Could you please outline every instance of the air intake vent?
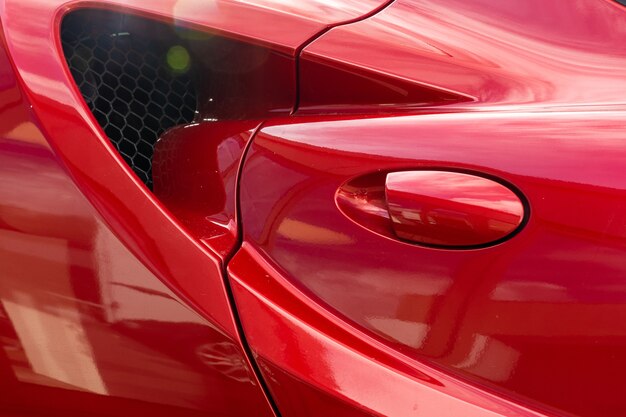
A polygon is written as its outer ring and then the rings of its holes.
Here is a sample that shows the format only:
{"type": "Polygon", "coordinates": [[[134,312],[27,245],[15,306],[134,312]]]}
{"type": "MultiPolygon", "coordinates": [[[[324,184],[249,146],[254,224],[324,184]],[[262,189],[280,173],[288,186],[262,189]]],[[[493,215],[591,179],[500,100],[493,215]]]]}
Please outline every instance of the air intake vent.
{"type": "Polygon", "coordinates": [[[64,53],[73,77],[90,109],[110,140],[135,173],[148,187],[152,189],[152,158],[156,141],[164,131],[176,125],[190,123],[194,118],[197,106],[197,97],[192,72],[192,62],[184,40],[171,26],[150,20],[103,10],[84,10],[71,13],[63,20],[61,36],[64,53]]]}

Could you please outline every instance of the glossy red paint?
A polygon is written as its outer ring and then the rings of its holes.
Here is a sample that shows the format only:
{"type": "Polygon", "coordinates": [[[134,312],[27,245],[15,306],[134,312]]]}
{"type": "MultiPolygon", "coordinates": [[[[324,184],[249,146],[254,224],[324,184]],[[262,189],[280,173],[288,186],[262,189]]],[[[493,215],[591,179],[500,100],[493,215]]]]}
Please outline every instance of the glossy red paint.
{"type": "MultiPolygon", "coordinates": [[[[316,322],[316,313],[380,352],[388,349],[415,369],[442,370],[493,393],[553,415],[601,416],[626,414],[620,377],[626,370],[623,285],[626,275],[623,261],[626,184],[618,174],[626,159],[623,137],[624,32],[620,29],[625,9],[611,1],[511,2],[400,0],[365,21],[334,28],[306,47],[301,58],[301,112],[395,114],[411,110],[414,117],[329,122],[319,118],[275,121],[258,135],[244,166],[241,191],[245,251],[238,253],[231,268],[240,316],[278,404],[288,402],[287,387],[293,387],[292,396],[308,387],[310,396],[322,392],[358,412],[397,415],[429,415],[440,415],[442,408],[428,410],[429,401],[413,404],[405,397],[391,399],[390,393],[354,388],[366,378],[360,368],[378,376],[368,387],[399,387],[393,378],[408,371],[397,363],[384,365],[397,372],[385,377],[373,371],[381,358],[362,346],[354,347],[331,329],[331,324],[316,322]],[[476,172],[514,186],[527,196],[531,215],[525,228],[509,240],[489,248],[459,251],[425,248],[388,239],[389,228],[383,212],[384,189],[370,181],[388,171],[416,169],[444,169],[476,172]],[[429,97],[435,90],[471,99],[471,103],[417,110],[418,106],[443,104],[429,97]],[[364,363],[333,360],[344,347],[353,355],[363,354],[364,363]],[[369,100],[358,89],[378,84],[381,90],[369,100]],[[354,186],[367,190],[359,204],[349,198],[354,186]],[[257,280],[250,271],[253,263],[260,265],[257,280]],[[276,348],[276,338],[292,338],[276,348]]],[[[295,414],[306,412],[301,405],[291,403],[295,414]]]]}
{"type": "MultiPolygon", "coordinates": [[[[0,414],[79,416],[93,415],[126,416],[130,414],[164,416],[196,416],[210,414],[230,416],[273,415],[236,335],[190,308],[190,302],[177,295],[158,274],[149,269],[160,260],[154,240],[135,250],[153,257],[147,268],[114,232],[119,223],[110,228],[95,209],[81,193],[55,156],[15,79],[5,53],[0,51],[0,100],[5,104],[0,113],[0,259],[0,414]]],[[[180,266],[178,270],[167,271],[168,278],[184,272],[183,268],[201,268],[193,273],[207,281],[199,291],[213,291],[198,295],[229,313],[221,283],[218,261],[206,255],[202,261],[180,266]]],[[[132,225],[142,224],[141,207],[119,219],[132,225]]],[[[177,229],[174,234],[165,227],[159,231],[186,249],[177,229]]],[[[117,198],[101,187],[103,198],[117,198]]],[[[186,252],[177,252],[179,258],[190,260],[186,252]]],[[[192,273],[187,273],[181,279],[192,280],[192,273]]]]}
{"type": "MultiPolygon", "coordinates": [[[[0,121],[0,153],[3,181],[0,208],[0,261],[3,277],[0,286],[1,319],[0,344],[0,406],[3,414],[90,415],[179,415],[270,416],[274,414],[246,357],[231,310],[222,277],[223,247],[205,238],[203,243],[139,182],[111,146],[82,100],[67,69],[59,41],[59,25],[64,13],[83,7],[113,8],[165,20],[261,45],[282,56],[295,72],[293,56],[304,41],[333,23],[353,19],[378,7],[380,1],[341,1],[332,6],[317,0],[290,6],[278,1],[121,1],[7,0],[0,2],[3,46],[0,59],[2,107],[0,121]]],[[[273,76],[286,77],[283,70],[273,76]]]]}
{"type": "Polygon", "coordinates": [[[245,331],[282,413],[291,416],[341,415],[353,417],[378,416],[438,416],[442,415],[477,417],[539,417],[543,415],[458,381],[393,350],[365,334],[357,327],[337,319],[327,308],[314,302],[270,264],[269,260],[250,245],[244,244],[229,266],[229,270],[237,305],[242,317],[245,331]]]}
{"type": "MultiPolygon", "coordinates": [[[[376,355],[352,346],[300,310],[322,311],[327,320],[345,328],[371,348],[394,353],[419,369],[429,366],[453,374],[484,389],[549,413],[588,416],[622,415],[626,412],[620,376],[626,371],[626,340],[622,318],[626,315],[626,294],[622,289],[626,276],[624,261],[626,180],[619,173],[626,162],[623,122],[626,110],[619,108],[580,108],[557,112],[467,112],[339,121],[304,118],[287,120],[262,128],[248,154],[241,180],[241,203],[244,237],[251,259],[271,265],[270,271],[258,272],[262,283],[253,280],[246,267],[231,267],[240,288],[237,303],[251,346],[261,358],[349,404],[359,403],[394,416],[415,413],[408,399],[390,398],[387,391],[356,389],[347,396],[348,383],[338,388],[338,381],[363,381],[364,374],[343,379],[347,372],[377,367],[376,355]],[[522,231],[500,245],[472,250],[442,250],[403,243],[362,228],[344,216],[334,202],[335,193],[347,181],[369,172],[389,172],[414,169],[444,169],[477,173],[509,183],[528,198],[531,216],[522,231]],[[305,368],[293,368],[286,357],[296,350],[309,361],[316,361],[320,337],[325,339],[325,351],[348,349],[351,355],[364,355],[362,364],[324,360],[324,369],[306,376],[305,368]],[[268,345],[298,330],[309,336],[285,347],[268,345]],[[282,300],[288,296],[299,301],[296,308],[282,300]],[[280,297],[271,294],[285,286],[280,297]]],[[[399,364],[386,365],[389,375],[380,375],[367,386],[396,387],[396,375],[407,373],[399,364]]],[[[269,374],[265,375],[276,396],[282,393],[269,374]]],[[[427,400],[416,405],[428,408],[427,400]]]]}
{"type": "Polygon", "coordinates": [[[388,173],[386,177],[385,186],[386,201],[395,234],[402,239],[422,244],[446,247],[469,247],[490,244],[500,241],[518,229],[524,217],[524,208],[521,200],[513,191],[498,182],[471,174],[445,171],[404,171],[388,173]]]}
{"type": "MultiPolygon", "coordinates": [[[[373,17],[357,23],[334,28],[303,50],[301,66],[322,65],[327,69],[317,69],[316,73],[355,73],[353,83],[336,84],[321,77],[310,77],[302,80],[304,103],[312,101],[321,112],[324,104],[333,108],[333,99],[358,84],[358,78],[364,73],[375,82],[394,90],[394,83],[400,83],[405,92],[426,88],[430,91],[444,91],[471,100],[470,107],[492,105],[527,105],[538,106],[560,104],[593,105],[622,102],[626,83],[623,70],[626,66],[624,7],[611,0],[554,0],[547,2],[540,0],[507,1],[449,0],[397,0],[373,17]]],[[[396,90],[395,96],[402,108],[412,108],[396,90]]],[[[414,98],[417,104],[430,101],[427,94],[414,98]]],[[[370,103],[387,105],[378,107],[378,112],[389,112],[388,102],[370,103]]]]}
{"type": "MultiPolygon", "coordinates": [[[[233,291],[250,346],[283,416],[323,415],[510,416],[576,415],[590,417],[626,414],[621,378],[626,370],[624,263],[626,182],[618,174],[626,161],[623,130],[624,9],[608,0],[494,2],[453,0],[398,0],[370,19],[333,29],[305,48],[300,58],[300,112],[387,114],[385,119],[332,120],[318,117],[274,120],[259,134],[245,162],[240,180],[244,244],[230,266],[233,291]],[[387,218],[368,231],[347,218],[339,207],[342,186],[367,174],[416,169],[463,170],[499,179],[527,195],[532,215],[523,231],[499,245],[467,251],[426,248],[383,237],[391,229],[387,218]],[[376,86],[375,95],[361,93],[376,86]]],[[[1,0],[2,37],[10,56],[1,58],[0,169],[8,180],[0,186],[0,259],[4,275],[0,287],[0,384],[2,413],[61,415],[274,415],[241,342],[223,279],[224,262],[236,247],[233,193],[237,160],[258,122],[203,124],[169,134],[161,145],[191,162],[184,174],[168,169],[165,154],[159,165],[158,199],[146,189],[113,150],[75,88],[62,56],[57,28],[64,13],[93,5],[147,15],[271,49],[281,71],[264,73],[274,86],[295,83],[296,60],[302,47],[332,25],[361,18],[387,4],[381,1],[186,0],[130,1],[1,0]],[[201,185],[218,187],[219,194],[191,201],[201,185]],[[168,193],[167,186],[195,175],[187,188],[168,193]],[[219,146],[232,142],[234,154],[219,146]]],[[[372,210],[357,221],[371,221],[385,193],[378,184],[365,202],[372,210]]],[[[299,108],[284,106],[281,98],[278,113],[299,108]]],[[[292,97],[287,90],[276,97],[292,97]]]]}
{"type": "Polygon", "coordinates": [[[165,133],[157,143],[153,159],[154,194],[196,239],[200,239],[224,258],[233,251],[237,242],[236,201],[236,181],[240,161],[247,142],[260,123],[253,121],[224,121],[199,123],[174,128],[165,133]]]}
{"type": "MultiPolygon", "coordinates": [[[[19,32],[31,30],[23,17],[29,16],[45,20],[48,27],[63,14],[69,10],[87,7],[112,8],[149,16],[202,30],[208,31],[264,46],[289,55],[294,56],[298,48],[322,30],[345,21],[351,21],[369,13],[386,4],[386,0],[341,0],[333,3],[323,0],[309,0],[296,2],[281,0],[157,0],[28,0],[24,2],[13,0],[3,0],[2,9],[5,27],[20,26],[19,32]]],[[[50,31],[47,37],[56,37],[56,31],[50,31]]]]}

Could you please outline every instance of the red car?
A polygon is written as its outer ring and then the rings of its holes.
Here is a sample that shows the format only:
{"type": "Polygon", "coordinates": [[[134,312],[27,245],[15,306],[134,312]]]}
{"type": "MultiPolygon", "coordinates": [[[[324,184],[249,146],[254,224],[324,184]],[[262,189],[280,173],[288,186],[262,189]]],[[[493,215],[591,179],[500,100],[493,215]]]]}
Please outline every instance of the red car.
{"type": "Polygon", "coordinates": [[[441,417],[626,416],[626,7],[615,0],[0,0],[0,416],[218,416],[222,417],[391,416],[441,417]]]}

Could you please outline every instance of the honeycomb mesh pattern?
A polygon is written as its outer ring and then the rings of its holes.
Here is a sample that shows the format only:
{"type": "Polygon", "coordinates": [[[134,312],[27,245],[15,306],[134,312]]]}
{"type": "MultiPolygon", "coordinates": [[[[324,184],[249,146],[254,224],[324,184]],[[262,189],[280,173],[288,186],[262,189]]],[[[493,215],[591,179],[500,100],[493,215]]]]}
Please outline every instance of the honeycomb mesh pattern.
{"type": "Polygon", "coordinates": [[[108,11],[80,11],[68,15],[63,21],[61,35],[63,49],[71,73],[89,108],[112,143],[137,175],[148,187],[152,189],[152,158],[156,141],[164,131],[176,125],[188,123],[193,120],[197,106],[197,99],[193,81],[189,73],[175,73],[166,63],[167,51],[179,41],[172,29],[163,24],[108,11]]]}

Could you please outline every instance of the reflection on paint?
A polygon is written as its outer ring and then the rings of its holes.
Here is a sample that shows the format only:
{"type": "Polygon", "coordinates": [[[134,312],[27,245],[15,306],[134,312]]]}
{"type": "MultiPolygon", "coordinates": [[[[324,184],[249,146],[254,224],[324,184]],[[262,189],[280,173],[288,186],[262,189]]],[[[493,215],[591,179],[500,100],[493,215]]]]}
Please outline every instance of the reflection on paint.
{"type": "Polygon", "coordinates": [[[81,324],[77,308],[69,308],[65,306],[64,310],[54,313],[37,309],[38,303],[36,299],[25,294],[15,294],[16,301],[4,301],[3,305],[23,347],[28,362],[34,374],[46,378],[36,378],[28,372],[13,368],[18,379],[25,382],[56,386],[56,381],[71,385],[79,389],[101,394],[107,394],[106,388],[93,357],[93,352],[84,328],[81,324]]]}
{"type": "Polygon", "coordinates": [[[291,240],[305,242],[310,244],[329,245],[343,245],[352,243],[352,239],[348,236],[342,233],[334,231],[330,229],[318,226],[300,221],[286,218],[281,222],[277,230],[277,234],[291,240]]]}
{"type": "Polygon", "coordinates": [[[427,336],[430,327],[429,324],[412,321],[408,321],[392,318],[377,318],[369,318],[367,321],[373,328],[393,339],[401,343],[416,349],[421,347],[427,336]]]}
{"type": "MultiPolygon", "coordinates": [[[[0,381],[11,390],[28,390],[26,384],[34,384],[38,389],[53,388],[65,398],[91,393],[114,402],[125,399],[142,402],[142,407],[173,406],[183,414],[197,410],[211,414],[242,417],[266,408],[265,400],[255,382],[237,342],[192,310],[142,264],[96,216],[92,209],[65,175],[46,149],[0,137],[0,176],[18,180],[0,182],[0,323],[0,381]]],[[[37,409],[43,405],[0,395],[0,407],[10,404],[37,409]]]]}
{"type": "Polygon", "coordinates": [[[484,335],[479,334],[475,335],[469,352],[463,361],[455,365],[458,368],[468,370],[477,375],[494,382],[500,382],[509,380],[514,371],[520,356],[519,352],[511,347],[492,337],[484,335]]]}

